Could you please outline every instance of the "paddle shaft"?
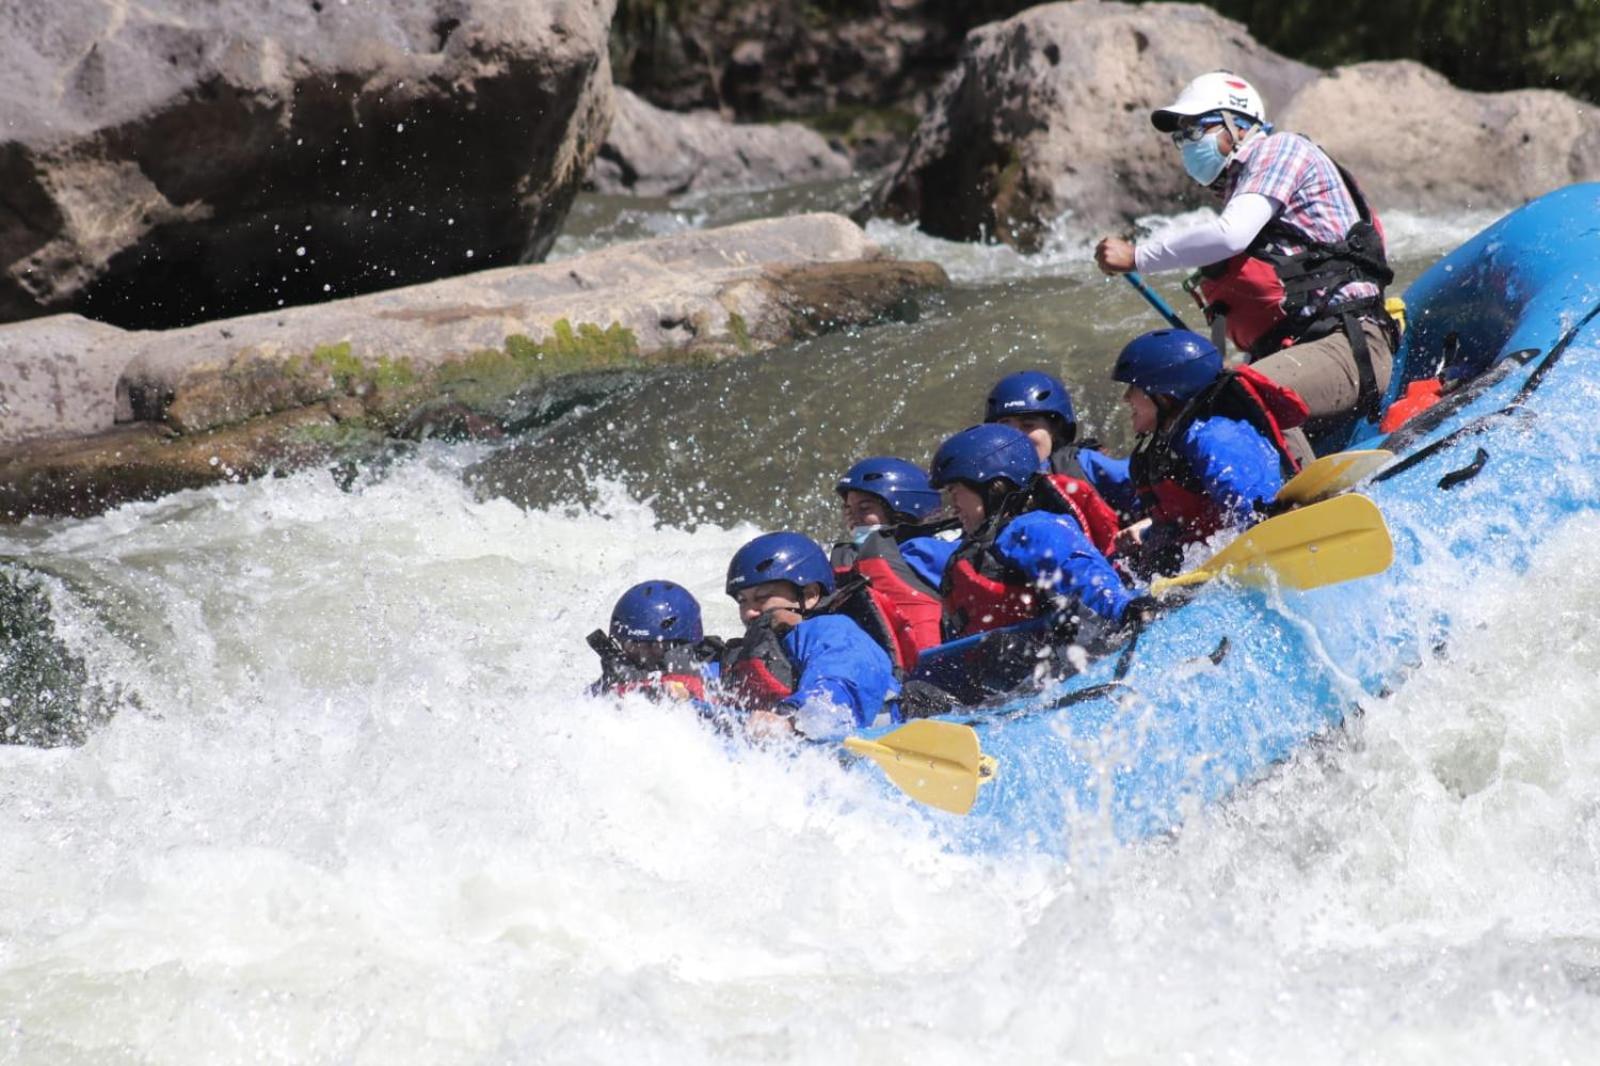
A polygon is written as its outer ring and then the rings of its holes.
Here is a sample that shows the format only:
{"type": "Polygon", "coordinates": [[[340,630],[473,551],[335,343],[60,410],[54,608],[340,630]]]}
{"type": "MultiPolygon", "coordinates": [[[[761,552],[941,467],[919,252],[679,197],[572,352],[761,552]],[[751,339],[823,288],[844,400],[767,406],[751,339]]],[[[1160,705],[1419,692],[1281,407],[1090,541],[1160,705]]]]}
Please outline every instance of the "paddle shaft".
{"type": "Polygon", "coordinates": [[[1170,325],[1177,329],[1185,330],[1189,328],[1170,305],[1152,288],[1143,279],[1137,272],[1131,271],[1123,275],[1129,283],[1170,325]]]}

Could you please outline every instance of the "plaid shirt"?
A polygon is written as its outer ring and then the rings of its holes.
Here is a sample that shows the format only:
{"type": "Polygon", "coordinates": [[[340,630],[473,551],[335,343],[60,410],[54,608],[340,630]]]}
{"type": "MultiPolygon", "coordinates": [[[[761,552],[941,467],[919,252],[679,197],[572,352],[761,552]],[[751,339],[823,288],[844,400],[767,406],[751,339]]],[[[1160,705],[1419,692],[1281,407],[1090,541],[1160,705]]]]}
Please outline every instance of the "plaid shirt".
{"type": "MultiPolygon", "coordinates": [[[[1342,240],[1361,215],[1331,159],[1319,147],[1301,135],[1287,132],[1249,138],[1239,150],[1226,191],[1226,200],[1243,193],[1256,193],[1270,198],[1282,210],[1277,218],[1318,243],[1332,243],[1342,240]]],[[[1341,288],[1331,303],[1378,296],[1379,287],[1369,282],[1354,282],[1341,288]]],[[[1303,245],[1276,243],[1272,247],[1289,255],[1305,249],[1303,245]]]]}

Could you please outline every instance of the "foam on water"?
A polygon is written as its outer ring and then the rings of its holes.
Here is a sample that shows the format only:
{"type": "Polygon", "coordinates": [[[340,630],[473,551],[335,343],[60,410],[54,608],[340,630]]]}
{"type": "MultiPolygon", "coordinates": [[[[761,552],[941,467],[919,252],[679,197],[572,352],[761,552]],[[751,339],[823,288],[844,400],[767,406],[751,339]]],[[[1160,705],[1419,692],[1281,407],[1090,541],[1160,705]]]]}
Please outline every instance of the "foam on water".
{"type": "Polygon", "coordinates": [[[581,638],[630,582],[665,573],[689,584],[708,608],[708,628],[729,632],[734,614],[719,588],[726,557],[753,529],[659,529],[648,507],[609,489],[596,515],[524,510],[462,489],[471,450],[439,448],[348,494],[322,472],[188,493],[95,518],[0,534],[0,545],[49,571],[65,640],[139,698],[79,750],[0,749],[0,1059],[10,1062],[676,1062],[969,1060],[972,1050],[1027,1061],[1587,1061],[1600,1038],[1600,635],[1592,616],[1600,567],[1587,549],[1600,525],[1586,518],[1559,534],[1530,577],[1472,590],[1448,658],[1432,661],[1347,731],[1167,840],[1064,866],[1042,859],[951,854],[916,813],[825,753],[736,749],[678,710],[584,696],[595,665],[581,638]]]}
{"type": "MultiPolygon", "coordinates": [[[[936,260],[958,283],[986,283],[1002,280],[1094,274],[1093,247],[1103,232],[1080,225],[1069,212],[1049,222],[1041,250],[1025,256],[1006,245],[949,241],[924,233],[911,224],[872,219],[866,226],[867,235],[899,258],[936,260]]],[[[1384,213],[1383,217],[1390,261],[1431,259],[1463,242],[1506,212],[1485,210],[1465,212],[1447,219],[1397,211],[1384,213]]],[[[1134,227],[1135,234],[1157,234],[1216,216],[1214,211],[1204,209],[1172,215],[1150,215],[1139,218],[1134,227]]]]}

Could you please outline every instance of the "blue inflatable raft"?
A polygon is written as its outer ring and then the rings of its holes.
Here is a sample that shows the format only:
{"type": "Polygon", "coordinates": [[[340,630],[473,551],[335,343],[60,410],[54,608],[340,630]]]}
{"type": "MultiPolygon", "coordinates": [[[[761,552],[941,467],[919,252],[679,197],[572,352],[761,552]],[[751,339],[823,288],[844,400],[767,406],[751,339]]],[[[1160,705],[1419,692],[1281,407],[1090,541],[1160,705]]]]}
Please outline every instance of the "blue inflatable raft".
{"type": "Polygon", "coordinates": [[[1080,825],[1125,841],[1169,832],[1191,812],[1264,774],[1404,679],[1408,670],[1447,647],[1451,623],[1446,607],[1492,573],[1525,570],[1533,554],[1566,519],[1600,508],[1591,473],[1600,463],[1600,322],[1600,183],[1560,189],[1510,214],[1436,264],[1405,292],[1408,326],[1386,403],[1392,403],[1410,381],[1436,376],[1461,385],[1386,441],[1369,424],[1352,435],[1349,447],[1388,447],[1398,458],[1361,489],[1383,509],[1395,542],[1395,563],[1382,575],[1314,590],[1244,589],[1221,580],[1146,628],[1129,654],[1106,656],[1046,693],[942,720],[971,724],[997,768],[966,817],[935,813],[962,846],[1070,851],[1080,825]]]}

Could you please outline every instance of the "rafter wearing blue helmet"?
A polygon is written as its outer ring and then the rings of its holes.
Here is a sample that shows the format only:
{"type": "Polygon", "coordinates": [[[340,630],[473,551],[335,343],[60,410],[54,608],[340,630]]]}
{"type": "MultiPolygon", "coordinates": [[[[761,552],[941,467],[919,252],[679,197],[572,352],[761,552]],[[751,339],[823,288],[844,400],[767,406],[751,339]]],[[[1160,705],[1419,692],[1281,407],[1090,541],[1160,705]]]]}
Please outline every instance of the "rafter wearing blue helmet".
{"type": "Polygon", "coordinates": [[[939,492],[930,485],[926,472],[904,459],[882,456],[865,459],[853,465],[835,486],[850,539],[834,545],[830,558],[839,581],[864,580],[867,608],[876,616],[863,627],[883,644],[897,670],[910,670],[922,650],[940,643],[941,602],[938,587],[945,564],[955,548],[955,533],[949,522],[937,523],[943,507],[939,492]]]}
{"type": "Polygon", "coordinates": [[[590,691],[620,695],[635,692],[655,698],[705,700],[705,683],[716,678],[723,649],[722,641],[704,636],[699,602],[685,587],[667,580],[650,580],[635,585],[622,594],[613,608],[608,630],[591,632],[587,642],[601,658],[602,676],[590,691]]]}
{"type": "Polygon", "coordinates": [[[1124,394],[1138,441],[1130,458],[1130,473],[1146,515],[1154,521],[1128,556],[1140,573],[1173,573],[1181,566],[1183,548],[1226,528],[1245,528],[1259,518],[1284,482],[1298,467],[1284,438],[1284,431],[1300,424],[1307,414],[1304,402],[1294,393],[1248,367],[1226,371],[1220,354],[1207,338],[1183,330],[1159,330],[1137,337],[1121,351],[1111,376],[1128,386],[1124,394]]]}
{"type": "Polygon", "coordinates": [[[839,612],[830,595],[835,589],[834,572],[822,548],[805,535],[788,530],[760,535],[736,551],[729,565],[725,591],[736,600],[747,632],[731,645],[723,663],[723,695],[745,711],[747,729],[754,735],[795,732],[813,739],[836,739],[855,729],[871,725],[884,711],[897,721],[899,688],[889,656],[856,621],[839,612]]]}
{"type": "Polygon", "coordinates": [[[1040,460],[1030,439],[1009,426],[992,423],[968,428],[947,439],[936,452],[930,471],[932,485],[948,491],[965,535],[942,575],[943,632],[947,641],[1053,613],[1069,618],[1086,611],[1113,622],[1121,620],[1133,599],[1106,558],[1086,534],[1087,520],[1070,498],[1045,497],[1061,511],[1034,509],[1039,499],[1033,491],[1042,478],[1040,460]]]}
{"type": "Polygon", "coordinates": [[[1078,427],[1070,393],[1061,379],[1038,369],[1010,373],[995,384],[985,402],[985,422],[1009,425],[1027,435],[1051,473],[1078,481],[1101,497],[1124,518],[1130,515],[1137,502],[1128,478],[1127,461],[1105,455],[1094,440],[1078,441],[1078,427]]]}

